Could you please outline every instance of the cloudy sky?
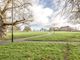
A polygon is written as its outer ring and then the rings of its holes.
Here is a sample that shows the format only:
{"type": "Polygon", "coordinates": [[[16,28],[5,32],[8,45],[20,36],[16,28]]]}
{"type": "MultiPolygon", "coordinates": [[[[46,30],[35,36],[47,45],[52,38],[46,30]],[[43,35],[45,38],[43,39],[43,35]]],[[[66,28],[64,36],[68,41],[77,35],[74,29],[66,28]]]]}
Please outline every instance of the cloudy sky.
{"type": "Polygon", "coordinates": [[[63,19],[65,18],[59,14],[57,16],[57,13],[59,13],[63,7],[64,3],[65,3],[64,0],[61,1],[63,2],[59,2],[59,0],[33,0],[33,4],[31,8],[33,14],[34,20],[30,25],[31,25],[32,29],[38,29],[36,30],[43,28],[47,28],[55,26],[59,27],[64,26],[72,26],[70,27],[80,26],[78,23],[78,25],[74,25],[70,23],[67,22],[67,19],[63,19]]]}
{"type": "Polygon", "coordinates": [[[36,29],[34,28],[39,29],[45,27],[43,28],[47,28],[53,25],[54,24],[58,24],[59,26],[62,25],[64,24],[62,23],[66,23],[66,20],[63,20],[60,15],[56,16],[57,12],[59,12],[60,8],[59,10],[60,6],[57,6],[57,0],[35,0],[33,3],[33,5],[31,9],[32,9],[33,14],[34,18],[34,22],[31,23],[32,27],[32,28],[36,29]],[[62,21],[59,21],[60,20],[62,21]],[[59,25],[59,24],[60,24],[61,25],[59,25]]]}

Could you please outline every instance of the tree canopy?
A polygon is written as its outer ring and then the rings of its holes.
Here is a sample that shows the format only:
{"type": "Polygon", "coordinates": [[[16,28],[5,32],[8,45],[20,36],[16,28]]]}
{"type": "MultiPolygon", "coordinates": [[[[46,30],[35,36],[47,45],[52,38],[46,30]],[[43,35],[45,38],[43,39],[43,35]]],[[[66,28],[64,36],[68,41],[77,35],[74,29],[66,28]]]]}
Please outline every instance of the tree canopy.
{"type": "Polygon", "coordinates": [[[29,24],[32,20],[32,13],[30,9],[29,8],[31,5],[31,0],[0,0],[0,37],[4,36],[6,33],[5,33],[7,29],[7,26],[12,25],[16,25],[20,23],[24,23],[29,24]],[[13,24],[12,21],[12,17],[13,19],[13,24]],[[12,15],[12,13],[13,13],[13,14],[12,15]]]}

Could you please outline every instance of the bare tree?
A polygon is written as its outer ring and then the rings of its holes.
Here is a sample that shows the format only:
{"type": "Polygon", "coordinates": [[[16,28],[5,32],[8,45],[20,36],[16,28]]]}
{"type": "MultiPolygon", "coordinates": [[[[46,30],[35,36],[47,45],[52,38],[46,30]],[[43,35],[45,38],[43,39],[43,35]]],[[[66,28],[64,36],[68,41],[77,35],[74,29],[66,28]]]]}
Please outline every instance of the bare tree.
{"type": "Polygon", "coordinates": [[[64,6],[62,12],[63,10],[63,15],[65,15],[69,20],[69,22],[76,23],[80,23],[80,0],[64,0],[65,2],[64,6]]]}
{"type": "Polygon", "coordinates": [[[12,0],[0,0],[0,37],[4,37],[6,35],[7,27],[11,25],[16,25],[20,23],[25,23],[30,24],[28,23],[32,21],[31,17],[32,19],[31,9],[30,11],[29,6],[31,6],[31,0],[13,0],[13,12],[14,10],[13,15],[13,19],[14,19],[12,24],[12,22],[11,18],[12,19],[11,13],[12,9],[12,0]],[[27,11],[27,12],[26,13],[26,11],[27,11]]]}
{"type": "Polygon", "coordinates": [[[61,16],[69,20],[68,21],[68,22],[75,23],[80,23],[80,0],[55,0],[56,2],[57,12],[59,12],[55,15],[57,15],[61,14],[61,16]]]}

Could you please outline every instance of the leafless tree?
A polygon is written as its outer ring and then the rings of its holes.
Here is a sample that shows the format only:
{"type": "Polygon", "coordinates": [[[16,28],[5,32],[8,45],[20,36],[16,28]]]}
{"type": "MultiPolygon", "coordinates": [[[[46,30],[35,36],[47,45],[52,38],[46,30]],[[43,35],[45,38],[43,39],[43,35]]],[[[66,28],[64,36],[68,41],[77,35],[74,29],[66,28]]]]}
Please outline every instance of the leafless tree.
{"type": "Polygon", "coordinates": [[[56,1],[56,5],[58,6],[56,6],[58,10],[58,13],[56,15],[62,14],[61,15],[61,16],[66,18],[66,20],[67,18],[69,22],[74,23],[80,23],[80,0],[54,0],[56,1]]]}
{"type": "Polygon", "coordinates": [[[76,23],[80,23],[80,0],[64,0],[65,2],[64,6],[62,11],[65,12],[62,14],[66,15],[66,16],[69,20],[69,22],[76,23]]]}
{"type": "Polygon", "coordinates": [[[0,37],[4,37],[6,35],[7,27],[11,25],[13,25],[13,26],[18,24],[21,23],[25,23],[30,24],[28,23],[32,21],[31,17],[32,19],[31,9],[30,11],[29,6],[31,6],[31,0],[13,0],[13,24],[12,22],[11,18],[12,20],[12,13],[11,15],[12,9],[12,0],[0,0],[0,37]]]}

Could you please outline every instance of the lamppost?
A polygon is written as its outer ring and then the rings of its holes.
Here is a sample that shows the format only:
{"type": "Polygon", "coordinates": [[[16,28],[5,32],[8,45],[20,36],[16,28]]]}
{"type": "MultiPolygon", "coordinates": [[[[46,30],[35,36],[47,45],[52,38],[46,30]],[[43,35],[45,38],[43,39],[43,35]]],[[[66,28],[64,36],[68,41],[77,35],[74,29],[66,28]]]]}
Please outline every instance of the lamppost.
{"type": "Polygon", "coordinates": [[[13,0],[12,1],[12,37],[11,42],[13,42],[13,0]]]}

